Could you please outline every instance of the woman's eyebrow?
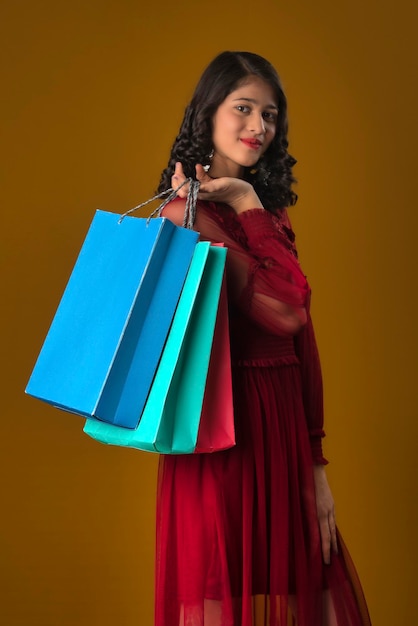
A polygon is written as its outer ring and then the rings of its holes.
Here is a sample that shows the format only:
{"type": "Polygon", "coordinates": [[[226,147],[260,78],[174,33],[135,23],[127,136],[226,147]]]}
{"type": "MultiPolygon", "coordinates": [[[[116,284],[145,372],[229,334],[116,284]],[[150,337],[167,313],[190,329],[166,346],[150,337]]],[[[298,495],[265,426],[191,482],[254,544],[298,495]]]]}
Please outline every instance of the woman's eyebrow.
{"type": "MultiPolygon", "coordinates": [[[[235,101],[244,101],[249,102],[255,104],[259,104],[259,102],[255,99],[243,97],[242,97],[232,100],[235,101]]],[[[278,110],[278,108],[277,106],[273,104],[270,104],[266,106],[266,108],[278,110]]]]}

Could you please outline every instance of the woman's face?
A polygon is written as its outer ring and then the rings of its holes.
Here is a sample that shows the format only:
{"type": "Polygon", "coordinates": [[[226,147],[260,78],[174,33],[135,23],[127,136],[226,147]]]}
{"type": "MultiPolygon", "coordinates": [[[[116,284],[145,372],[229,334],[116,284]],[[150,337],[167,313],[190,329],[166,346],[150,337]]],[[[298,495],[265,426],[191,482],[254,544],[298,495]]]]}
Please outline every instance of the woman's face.
{"type": "Polygon", "coordinates": [[[214,149],[214,153],[209,172],[210,176],[217,177],[226,176],[243,177],[244,168],[254,166],[269,146],[275,135],[278,115],[278,108],[273,89],[270,85],[258,77],[252,76],[228,95],[218,108],[213,117],[212,124],[212,138],[214,149]]]}

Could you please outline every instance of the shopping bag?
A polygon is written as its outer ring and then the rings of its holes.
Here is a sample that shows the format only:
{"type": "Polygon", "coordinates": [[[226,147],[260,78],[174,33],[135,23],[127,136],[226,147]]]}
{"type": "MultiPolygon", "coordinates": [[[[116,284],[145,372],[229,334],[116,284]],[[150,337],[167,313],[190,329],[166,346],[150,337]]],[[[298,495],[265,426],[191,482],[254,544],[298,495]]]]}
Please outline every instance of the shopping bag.
{"type": "MultiPolygon", "coordinates": [[[[150,393],[138,426],[133,430],[88,420],[83,428],[86,434],[104,443],[169,454],[182,454],[195,452],[210,359],[224,273],[226,249],[212,246],[207,242],[202,242],[197,245],[172,325],[150,393]]],[[[224,338],[229,339],[224,330],[227,325],[226,298],[224,296],[222,321],[224,338]]],[[[232,422],[232,388],[225,395],[225,399],[229,399],[230,407],[226,411],[232,422]]],[[[229,341],[224,350],[230,368],[229,341]]],[[[233,435],[224,447],[234,444],[233,435]]],[[[231,383],[230,378],[226,380],[226,386],[231,383]]]]}
{"type": "Polygon", "coordinates": [[[235,436],[230,346],[228,311],[226,284],[225,280],[222,284],[217,317],[202,409],[196,446],[195,453],[208,453],[227,449],[235,445],[235,436]]]}
{"type": "Polygon", "coordinates": [[[199,234],[177,226],[165,218],[146,219],[121,215],[97,210],[26,389],[27,393],[64,410],[131,428],[135,427],[141,414],[163,349],[199,234]]]}
{"type": "Polygon", "coordinates": [[[207,259],[193,309],[190,316],[186,306],[177,312],[157,374],[144,410],[142,431],[145,441],[150,441],[158,452],[169,454],[195,452],[212,348],[227,250],[223,248],[208,246],[207,251],[207,259]],[[162,415],[158,430],[153,429],[155,411],[160,411],[162,415]],[[188,332],[183,332],[183,321],[186,317],[188,324],[188,332]],[[174,368],[174,374],[168,386],[169,375],[174,368]],[[165,395],[165,403],[161,401],[165,395]]]}

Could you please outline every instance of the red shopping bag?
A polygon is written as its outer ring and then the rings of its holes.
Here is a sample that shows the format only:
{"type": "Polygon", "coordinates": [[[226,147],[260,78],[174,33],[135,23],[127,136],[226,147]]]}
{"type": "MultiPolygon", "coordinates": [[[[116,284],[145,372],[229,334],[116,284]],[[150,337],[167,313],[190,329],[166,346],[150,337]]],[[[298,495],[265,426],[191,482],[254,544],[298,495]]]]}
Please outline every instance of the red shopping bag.
{"type": "Polygon", "coordinates": [[[220,296],[218,312],[215,328],[204,398],[195,453],[203,453],[223,450],[235,446],[235,436],[231,368],[227,297],[226,286],[224,277],[220,296]]]}

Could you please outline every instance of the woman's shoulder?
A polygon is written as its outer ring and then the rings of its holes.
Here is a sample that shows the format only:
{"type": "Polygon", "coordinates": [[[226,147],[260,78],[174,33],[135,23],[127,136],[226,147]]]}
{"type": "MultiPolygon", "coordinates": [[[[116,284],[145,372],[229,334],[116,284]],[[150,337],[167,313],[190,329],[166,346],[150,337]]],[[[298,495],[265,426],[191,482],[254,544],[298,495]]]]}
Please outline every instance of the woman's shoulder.
{"type": "Polygon", "coordinates": [[[183,224],[184,217],[186,205],[186,200],[180,197],[176,197],[167,204],[163,209],[160,216],[168,219],[178,226],[182,226],[183,224]]]}

